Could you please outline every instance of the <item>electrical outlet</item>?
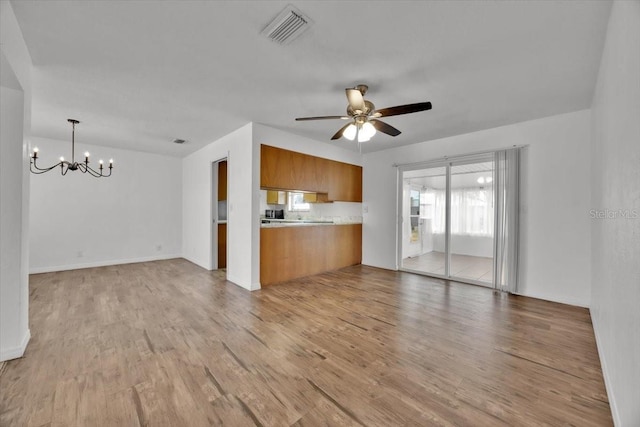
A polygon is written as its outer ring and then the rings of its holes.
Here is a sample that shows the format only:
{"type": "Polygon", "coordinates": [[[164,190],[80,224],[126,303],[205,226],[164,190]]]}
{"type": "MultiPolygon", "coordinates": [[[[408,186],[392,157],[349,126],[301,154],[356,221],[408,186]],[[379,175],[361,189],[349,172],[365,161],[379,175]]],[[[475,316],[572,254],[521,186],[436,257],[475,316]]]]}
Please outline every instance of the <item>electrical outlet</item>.
{"type": "Polygon", "coordinates": [[[157,246],[156,244],[156,249],[157,251],[161,251],[162,249],[162,245],[158,244],[157,246]]]}
{"type": "Polygon", "coordinates": [[[82,258],[84,256],[84,252],[82,250],[77,252],[77,256],[78,258],[82,258]]]}

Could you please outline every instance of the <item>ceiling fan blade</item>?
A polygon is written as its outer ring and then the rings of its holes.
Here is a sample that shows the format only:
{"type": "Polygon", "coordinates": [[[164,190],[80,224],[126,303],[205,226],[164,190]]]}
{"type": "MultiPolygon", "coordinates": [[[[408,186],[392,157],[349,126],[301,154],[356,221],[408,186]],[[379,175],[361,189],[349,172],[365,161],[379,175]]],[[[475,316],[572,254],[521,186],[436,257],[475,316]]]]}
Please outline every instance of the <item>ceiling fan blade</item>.
{"type": "Polygon", "coordinates": [[[294,120],[299,121],[320,120],[338,119],[345,120],[350,119],[350,117],[346,116],[318,116],[316,117],[305,117],[297,118],[294,120]]]}
{"type": "Polygon", "coordinates": [[[379,131],[394,137],[400,134],[402,132],[387,123],[374,119],[369,120],[375,128],[379,131]]]}
{"type": "Polygon", "coordinates": [[[364,111],[365,105],[364,99],[362,94],[359,89],[351,88],[345,89],[350,108],[355,111],[357,110],[364,111]]]}
{"type": "Polygon", "coordinates": [[[353,123],[348,123],[345,125],[336,132],[331,139],[331,140],[335,140],[341,138],[343,134],[347,127],[351,125],[353,123]]]}
{"type": "Polygon", "coordinates": [[[376,111],[374,114],[375,117],[385,117],[413,113],[421,111],[430,110],[432,106],[431,102],[420,102],[422,103],[417,103],[385,108],[376,111]]]}

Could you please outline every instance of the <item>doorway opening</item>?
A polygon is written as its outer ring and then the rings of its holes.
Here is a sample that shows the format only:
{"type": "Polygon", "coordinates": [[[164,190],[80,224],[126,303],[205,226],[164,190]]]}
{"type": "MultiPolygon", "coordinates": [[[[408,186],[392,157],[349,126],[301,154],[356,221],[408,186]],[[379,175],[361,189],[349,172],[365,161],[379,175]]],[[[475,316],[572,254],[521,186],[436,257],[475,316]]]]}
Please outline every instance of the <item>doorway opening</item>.
{"type": "Polygon", "coordinates": [[[409,270],[493,287],[494,267],[494,229],[495,219],[493,182],[495,169],[493,155],[468,161],[448,162],[442,165],[402,172],[403,215],[401,268],[409,270]]]}
{"type": "Polygon", "coordinates": [[[211,206],[212,228],[212,233],[211,248],[212,258],[211,262],[212,270],[221,270],[226,272],[227,265],[228,241],[227,224],[228,226],[228,209],[227,205],[228,193],[228,162],[226,158],[212,163],[212,201],[211,206]]]}
{"type": "Polygon", "coordinates": [[[399,166],[398,245],[398,265],[401,270],[490,287],[509,292],[517,292],[519,240],[519,147],[510,149],[416,164],[399,166]]]}

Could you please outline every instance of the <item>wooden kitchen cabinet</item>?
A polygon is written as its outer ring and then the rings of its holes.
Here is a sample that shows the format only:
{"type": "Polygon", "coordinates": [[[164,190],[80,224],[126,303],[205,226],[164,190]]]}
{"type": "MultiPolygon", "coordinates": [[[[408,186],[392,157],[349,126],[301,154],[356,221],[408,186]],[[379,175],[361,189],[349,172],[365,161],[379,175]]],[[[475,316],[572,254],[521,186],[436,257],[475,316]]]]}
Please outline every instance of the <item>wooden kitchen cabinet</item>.
{"type": "Polygon", "coordinates": [[[291,190],[320,193],[328,193],[328,201],[341,201],[362,202],[362,167],[265,145],[261,145],[261,188],[291,190]]]}
{"type": "Polygon", "coordinates": [[[337,269],[361,263],[362,253],[362,224],[346,224],[344,225],[327,225],[292,227],[261,228],[260,245],[260,281],[262,286],[266,286],[297,278],[337,269]]]}
{"type": "Polygon", "coordinates": [[[286,191],[268,190],[267,193],[266,203],[270,205],[273,204],[277,204],[282,205],[287,203],[286,196],[286,191]]]}
{"type": "Polygon", "coordinates": [[[260,184],[261,188],[289,190],[296,190],[295,186],[296,182],[294,175],[299,168],[294,165],[298,161],[293,154],[294,152],[286,150],[282,150],[271,146],[261,145],[261,163],[260,184]]]}
{"type": "Polygon", "coordinates": [[[327,193],[304,193],[303,196],[303,201],[306,203],[327,203],[329,202],[328,195],[327,193]]]}
{"type": "Polygon", "coordinates": [[[330,200],[339,201],[362,202],[362,167],[340,162],[332,161],[329,167],[330,171],[328,181],[328,196],[330,200]]]}

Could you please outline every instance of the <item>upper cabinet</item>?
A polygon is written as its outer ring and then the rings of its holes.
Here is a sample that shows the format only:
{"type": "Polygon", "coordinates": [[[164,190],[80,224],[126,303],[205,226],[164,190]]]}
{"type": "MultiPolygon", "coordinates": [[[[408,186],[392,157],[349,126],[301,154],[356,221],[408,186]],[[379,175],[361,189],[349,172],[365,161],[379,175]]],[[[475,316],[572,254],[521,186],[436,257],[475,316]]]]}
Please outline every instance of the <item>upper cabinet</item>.
{"type": "Polygon", "coordinates": [[[328,193],[328,201],[339,201],[362,202],[362,167],[282,149],[261,144],[261,188],[288,190],[322,193],[328,193]]]}
{"type": "Polygon", "coordinates": [[[284,191],[270,190],[267,191],[266,203],[271,205],[274,204],[283,205],[287,203],[286,196],[286,192],[284,191]]]}
{"type": "Polygon", "coordinates": [[[331,162],[330,168],[328,192],[330,200],[339,201],[343,201],[362,202],[362,167],[354,165],[338,162],[331,162]]]}

